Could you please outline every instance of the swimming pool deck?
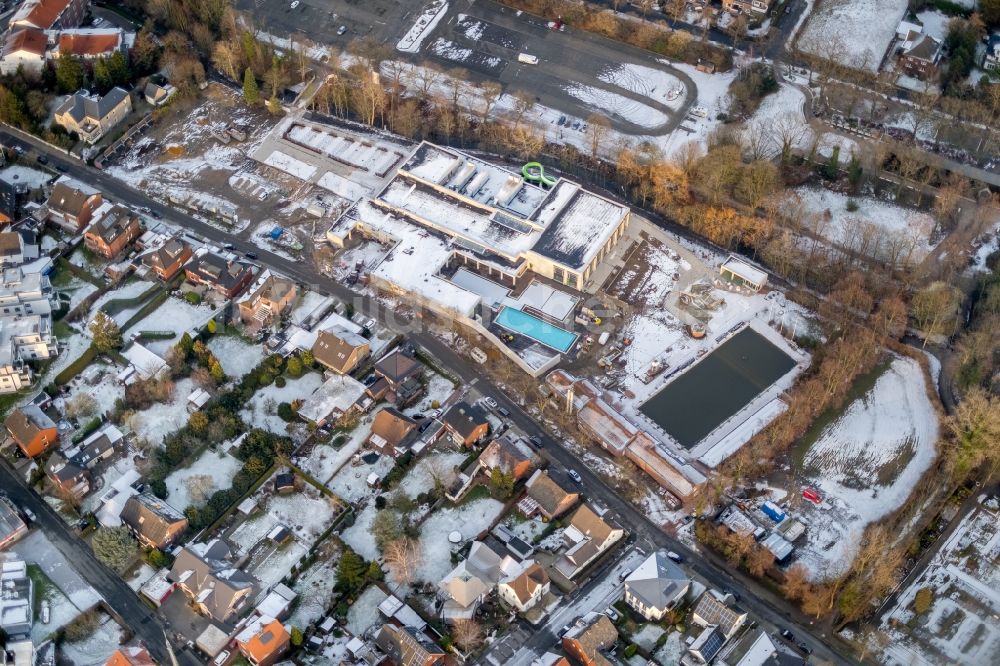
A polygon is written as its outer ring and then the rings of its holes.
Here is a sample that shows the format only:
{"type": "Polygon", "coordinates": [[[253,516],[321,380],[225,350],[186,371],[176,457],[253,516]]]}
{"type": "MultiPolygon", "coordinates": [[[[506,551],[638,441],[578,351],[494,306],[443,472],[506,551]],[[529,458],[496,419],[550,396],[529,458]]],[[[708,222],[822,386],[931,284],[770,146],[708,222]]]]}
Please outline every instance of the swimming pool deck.
{"type": "Polygon", "coordinates": [[[549,323],[535,316],[512,307],[506,305],[497,315],[492,323],[513,333],[526,337],[560,353],[566,353],[572,350],[580,335],[549,323]],[[552,339],[553,335],[567,340],[564,345],[561,341],[552,339]]]}

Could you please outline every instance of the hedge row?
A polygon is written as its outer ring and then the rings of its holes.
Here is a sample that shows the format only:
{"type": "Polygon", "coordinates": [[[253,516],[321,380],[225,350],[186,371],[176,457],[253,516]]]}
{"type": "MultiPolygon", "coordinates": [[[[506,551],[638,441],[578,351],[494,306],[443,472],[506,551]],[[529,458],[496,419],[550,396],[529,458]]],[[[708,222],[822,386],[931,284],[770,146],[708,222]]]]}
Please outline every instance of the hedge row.
{"type": "Polygon", "coordinates": [[[58,374],[56,376],[53,381],[58,387],[67,384],[93,362],[98,354],[97,349],[91,344],[83,353],[80,357],[73,362],[58,374]]]}

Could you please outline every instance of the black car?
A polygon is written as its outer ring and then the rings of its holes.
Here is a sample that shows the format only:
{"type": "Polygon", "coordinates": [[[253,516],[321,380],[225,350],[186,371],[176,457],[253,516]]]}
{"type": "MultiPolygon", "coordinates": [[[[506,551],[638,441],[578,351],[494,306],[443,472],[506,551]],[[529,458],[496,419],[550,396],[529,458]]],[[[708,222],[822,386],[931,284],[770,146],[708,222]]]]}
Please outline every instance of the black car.
{"type": "Polygon", "coordinates": [[[37,162],[43,164],[47,164],[49,160],[47,156],[41,154],[37,156],[37,162]]]}
{"type": "Polygon", "coordinates": [[[62,173],[65,173],[69,171],[68,167],[65,166],[60,164],[54,165],[56,170],[62,173]]]}
{"type": "Polygon", "coordinates": [[[791,631],[786,628],[779,628],[781,636],[790,641],[794,640],[794,636],[791,631]]]}
{"type": "Polygon", "coordinates": [[[537,448],[543,447],[543,442],[541,438],[536,435],[532,435],[534,436],[529,437],[529,442],[537,448]]]}
{"type": "Polygon", "coordinates": [[[807,655],[811,655],[812,651],[810,647],[804,643],[799,643],[797,646],[799,650],[803,653],[807,655]]]}
{"type": "Polygon", "coordinates": [[[162,216],[159,212],[155,211],[152,211],[151,214],[155,219],[160,219],[163,217],[162,216]]]}
{"type": "Polygon", "coordinates": [[[246,252],[245,255],[246,258],[252,260],[256,260],[259,258],[258,257],[257,253],[253,252],[246,252]]]}
{"type": "Polygon", "coordinates": [[[500,407],[496,410],[500,415],[506,418],[510,418],[510,411],[508,410],[504,407],[500,407]]]}

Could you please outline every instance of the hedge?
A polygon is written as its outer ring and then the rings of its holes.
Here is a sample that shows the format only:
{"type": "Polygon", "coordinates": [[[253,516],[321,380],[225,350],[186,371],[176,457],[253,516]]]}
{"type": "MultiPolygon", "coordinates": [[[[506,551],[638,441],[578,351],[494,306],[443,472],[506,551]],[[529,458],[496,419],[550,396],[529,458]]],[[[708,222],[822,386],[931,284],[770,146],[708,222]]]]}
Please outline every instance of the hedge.
{"type": "Polygon", "coordinates": [[[161,291],[150,300],[126,322],[119,328],[123,331],[127,330],[139,322],[146,317],[167,300],[168,295],[165,291],[161,291]]]}
{"type": "Polygon", "coordinates": [[[97,349],[92,344],[84,351],[78,359],[73,362],[58,374],[56,376],[53,381],[58,386],[67,384],[87,367],[97,357],[98,353],[97,349]]]}
{"type": "Polygon", "coordinates": [[[126,309],[142,304],[147,300],[153,297],[155,293],[163,290],[160,285],[154,284],[148,289],[136,297],[128,298],[113,299],[106,302],[101,309],[108,314],[112,316],[121,312],[126,309]]]}

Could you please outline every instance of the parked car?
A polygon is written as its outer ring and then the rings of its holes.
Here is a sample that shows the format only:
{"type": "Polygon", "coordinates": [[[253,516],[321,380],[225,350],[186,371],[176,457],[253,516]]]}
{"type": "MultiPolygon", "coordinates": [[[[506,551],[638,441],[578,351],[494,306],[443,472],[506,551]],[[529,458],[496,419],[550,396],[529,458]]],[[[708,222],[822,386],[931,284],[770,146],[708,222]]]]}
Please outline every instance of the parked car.
{"type": "Polygon", "coordinates": [[[300,5],[300,0],[293,0],[290,5],[290,9],[294,10],[295,9],[300,5]]]}
{"type": "Polygon", "coordinates": [[[786,628],[779,627],[779,631],[781,636],[786,639],[790,641],[794,640],[794,636],[791,631],[786,628]]]}
{"type": "Polygon", "coordinates": [[[337,33],[337,35],[343,35],[347,32],[347,28],[346,25],[342,25],[338,28],[337,33]]]}
{"type": "Polygon", "coordinates": [[[33,523],[37,521],[37,517],[31,509],[26,507],[22,507],[22,511],[27,518],[30,523],[33,523]]]}
{"type": "Polygon", "coordinates": [[[48,599],[42,599],[39,610],[39,618],[43,624],[48,624],[50,620],[50,605],[48,599]]]}
{"type": "Polygon", "coordinates": [[[231,243],[228,243],[223,246],[223,250],[224,249],[228,251],[232,251],[235,250],[235,245],[231,243]]]}
{"type": "Polygon", "coordinates": [[[509,418],[511,414],[509,410],[504,407],[500,407],[496,409],[498,413],[505,418],[509,418]]]}
{"type": "Polygon", "coordinates": [[[257,253],[253,252],[246,252],[244,256],[248,259],[252,260],[256,260],[259,258],[257,253]]]}
{"type": "Polygon", "coordinates": [[[812,651],[810,647],[804,643],[799,643],[797,646],[800,651],[807,655],[811,655],[812,651]]]}
{"type": "Polygon", "coordinates": [[[58,171],[62,173],[66,173],[70,170],[65,166],[60,164],[56,164],[54,168],[58,171]]]}
{"type": "Polygon", "coordinates": [[[617,622],[620,618],[619,614],[612,608],[610,607],[605,610],[604,614],[613,622],[617,622]]]}
{"type": "Polygon", "coordinates": [[[675,562],[680,563],[684,561],[683,557],[677,553],[672,551],[667,551],[666,556],[675,562]]]}
{"type": "Polygon", "coordinates": [[[498,405],[497,401],[493,398],[488,396],[483,399],[484,404],[485,404],[491,409],[497,409],[498,405]]]}
{"type": "Polygon", "coordinates": [[[373,318],[368,318],[364,323],[362,327],[370,331],[374,331],[377,324],[377,321],[373,318]]]}
{"type": "Polygon", "coordinates": [[[630,574],[631,576],[632,570],[630,569],[626,569],[619,574],[619,579],[620,581],[624,581],[630,574]]]}
{"type": "Polygon", "coordinates": [[[534,435],[529,437],[529,442],[537,448],[543,447],[543,441],[538,435],[534,435]]]}
{"type": "Polygon", "coordinates": [[[47,156],[40,153],[37,157],[37,161],[41,164],[47,164],[49,160],[47,156]]]}
{"type": "Polygon", "coordinates": [[[582,483],[582,478],[579,473],[572,469],[568,469],[567,472],[571,479],[577,483],[582,483]]]}

